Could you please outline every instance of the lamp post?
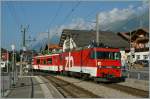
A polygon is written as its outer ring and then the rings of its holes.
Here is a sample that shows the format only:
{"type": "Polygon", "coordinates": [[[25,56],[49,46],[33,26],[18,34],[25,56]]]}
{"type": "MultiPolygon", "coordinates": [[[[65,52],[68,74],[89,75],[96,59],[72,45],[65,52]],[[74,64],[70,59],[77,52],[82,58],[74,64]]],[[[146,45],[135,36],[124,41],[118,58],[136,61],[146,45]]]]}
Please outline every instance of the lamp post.
{"type": "Polygon", "coordinates": [[[21,52],[20,59],[21,62],[19,63],[21,63],[20,68],[20,78],[22,75],[22,62],[23,54],[21,52]]]}
{"type": "Polygon", "coordinates": [[[12,76],[13,84],[12,84],[14,87],[15,83],[15,61],[14,63],[15,59],[14,57],[15,51],[15,45],[11,45],[12,51],[13,51],[12,60],[12,74],[13,72],[12,76]]]}
{"type": "Polygon", "coordinates": [[[50,41],[49,34],[50,33],[48,29],[48,54],[49,52],[49,45],[50,41]]]}
{"type": "Polygon", "coordinates": [[[20,76],[24,75],[23,74],[23,69],[22,71],[23,67],[24,57],[23,59],[24,55],[25,50],[26,52],[26,47],[24,45],[23,50],[23,51],[20,56],[21,60],[20,58],[21,62],[20,71],[20,76]]]}
{"type": "Polygon", "coordinates": [[[98,47],[99,45],[99,13],[97,13],[96,18],[96,41],[98,47]]]}

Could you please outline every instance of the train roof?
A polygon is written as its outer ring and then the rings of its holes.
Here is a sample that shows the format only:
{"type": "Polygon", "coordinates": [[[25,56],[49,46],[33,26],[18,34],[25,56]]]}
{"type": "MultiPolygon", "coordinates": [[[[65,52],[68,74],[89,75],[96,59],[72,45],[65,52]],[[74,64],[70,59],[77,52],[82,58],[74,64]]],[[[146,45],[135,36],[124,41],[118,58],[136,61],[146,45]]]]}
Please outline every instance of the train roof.
{"type": "Polygon", "coordinates": [[[60,54],[52,54],[50,55],[45,55],[35,56],[34,58],[42,57],[49,56],[55,56],[60,54]]]}
{"type": "MultiPolygon", "coordinates": [[[[108,51],[117,52],[121,50],[118,48],[104,48],[98,47],[94,47],[90,48],[86,47],[84,48],[80,48],[72,50],[71,52],[85,50],[90,50],[95,49],[97,51],[108,51]]],[[[35,56],[34,58],[44,57],[49,56],[56,56],[61,54],[60,52],[59,54],[55,54],[47,55],[43,55],[35,56]]],[[[68,51],[66,52],[62,52],[65,53],[70,52],[68,51]]]]}

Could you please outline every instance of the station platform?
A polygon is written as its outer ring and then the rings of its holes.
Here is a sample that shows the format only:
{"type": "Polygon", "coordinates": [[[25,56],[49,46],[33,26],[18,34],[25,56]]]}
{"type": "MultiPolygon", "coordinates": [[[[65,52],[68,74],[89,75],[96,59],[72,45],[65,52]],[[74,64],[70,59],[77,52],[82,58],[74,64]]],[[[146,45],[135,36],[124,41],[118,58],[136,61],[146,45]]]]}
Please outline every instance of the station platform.
{"type": "Polygon", "coordinates": [[[10,91],[7,96],[4,97],[7,98],[61,98],[64,96],[61,96],[52,85],[50,87],[49,81],[48,83],[45,79],[44,81],[43,78],[38,76],[22,76],[21,78],[20,76],[15,87],[10,89],[10,91]]]}

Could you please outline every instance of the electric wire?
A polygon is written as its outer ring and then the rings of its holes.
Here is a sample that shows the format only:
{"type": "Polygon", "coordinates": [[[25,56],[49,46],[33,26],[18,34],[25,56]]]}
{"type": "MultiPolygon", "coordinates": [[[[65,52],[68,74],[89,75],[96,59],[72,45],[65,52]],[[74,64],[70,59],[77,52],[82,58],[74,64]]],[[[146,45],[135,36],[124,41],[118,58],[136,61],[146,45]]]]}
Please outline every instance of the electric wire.
{"type": "MultiPolygon", "coordinates": [[[[78,1],[76,4],[69,12],[65,17],[64,19],[56,29],[57,32],[58,30],[61,26],[61,25],[65,23],[68,18],[69,18],[79,5],[80,5],[81,1],[78,1]]],[[[60,33],[54,33],[53,37],[54,36],[56,36],[60,33]]]]}
{"type": "MultiPolygon", "coordinates": [[[[130,23],[128,22],[132,21],[128,18],[126,22],[122,25],[121,25],[117,28],[121,28],[126,25],[130,23]]],[[[87,18],[85,20],[89,18],[90,14],[94,13],[95,12],[90,12],[87,16],[87,18]]],[[[113,26],[109,26],[111,27],[105,29],[105,30],[109,30],[109,29],[113,28],[113,26]]],[[[139,8],[139,5],[136,6],[131,9],[137,9],[138,6],[139,8]]],[[[87,21],[90,23],[95,23],[97,22],[87,21]]],[[[137,18],[136,14],[133,18],[133,19],[136,18],[137,18]]],[[[93,11],[95,11],[94,9],[93,11]]],[[[139,16],[139,18],[140,18],[140,17],[139,16]]]]}
{"type": "Polygon", "coordinates": [[[14,8],[13,5],[12,5],[7,2],[6,5],[11,15],[14,19],[14,21],[17,27],[18,25],[19,27],[20,23],[19,19],[16,15],[16,13],[14,8]],[[11,7],[10,8],[10,6],[11,6],[11,7]]]}
{"type": "Polygon", "coordinates": [[[58,16],[59,13],[62,7],[62,3],[61,1],[57,9],[56,13],[50,22],[49,29],[51,26],[53,22],[53,25],[55,21],[58,16]]]}

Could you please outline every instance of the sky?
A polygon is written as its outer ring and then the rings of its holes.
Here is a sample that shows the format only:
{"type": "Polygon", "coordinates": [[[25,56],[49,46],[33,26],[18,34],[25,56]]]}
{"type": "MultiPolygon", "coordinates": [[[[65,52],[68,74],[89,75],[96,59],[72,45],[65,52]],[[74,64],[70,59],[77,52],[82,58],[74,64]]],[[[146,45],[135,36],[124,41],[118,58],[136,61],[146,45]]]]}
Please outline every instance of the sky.
{"type": "Polygon", "coordinates": [[[114,22],[115,23],[125,21],[134,16],[139,16],[145,11],[148,9],[148,4],[147,2],[139,1],[1,1],[1,22],[2,20],[1,27],[1,42],[2,47],[11,50],[11,46],[13,43],[16,47],[16,49],[21,49],[22,41],[21,25],[23,25],[23,27],[27,27],[26,40],[27,38],[28,40],[30,35],[31,39],[35,38],[36,40],[35,42],[26,42],[28,46],[34,45],[35,44],[43,39],[47,38],[47,33],[49,30],[50,34],[50,38],[52,39],[57,37],[59,38],[62,32],[62,30],[67,28],[72,29],[94,29],[95,27],[96,14],[99,14],[99,24],[100,29],[105,30],[112,28],[114,22]]]}

